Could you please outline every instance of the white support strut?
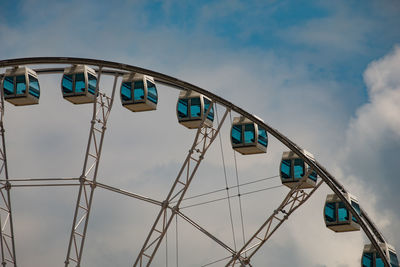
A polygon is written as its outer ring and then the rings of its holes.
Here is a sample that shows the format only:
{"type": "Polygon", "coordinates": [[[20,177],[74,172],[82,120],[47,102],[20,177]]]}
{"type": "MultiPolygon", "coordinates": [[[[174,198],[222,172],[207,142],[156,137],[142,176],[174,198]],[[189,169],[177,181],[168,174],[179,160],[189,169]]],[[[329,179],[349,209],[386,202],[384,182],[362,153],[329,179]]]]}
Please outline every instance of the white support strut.
{"type": "MultiPolygon", "coordinates": [[[[6,153],[5,138],[5,133],[3,120],[4,116],[4,97],[3,92],[1,89],[0,112],[0,129],[1,141],[0,152],[0,175],[5,178],[0,183],[0,225],[1,229],[0,233],[1,255],[1,263],[3,267],[10,263],[16,267],[15,243],[14,234],[13,221],[11,205],[11,197],[10,195],[11,185],[9,181],[7,161],[6,153]]],[[[0,87],[2,88],[3,79],[0,79],[0,87]]]]}
{"type": "Polygon", "coordinates": [[[70,238],[65,263],[65,267],[67,267],[72,261],[77,267],[80,266],[82,257],[84,244],[86,236],[88,223],[92,204],[97,175],[105,132],[107,123],[113,103],[118,76],[115,75],[111,98],[105,94],[100,92],[99,87],[101,75],[101,66],[100,68],[96,89],[97,96],[94,101],[93,106],[93,117],[92,117],[88,143],[81,177],[80,178],[80,184],[70,238]]]}
{"type": "MultiPolygon", "coordinates": [[[[272,235],[289,217],[293,212],[308,200],[311,196],[319,187],[323,183],[322,179],[311,191],[307,193],[304,189],[300,189],[302,182],[301,182],[296,186],[291,189],[286,196],[279,206],[273,213],[261,226],[239,251],[232,258],[225,266],[235,266],[236,261],[245,253],[250,252],[250,254],[246,257],[244,261],[246,265],[250,265],[250,260],[254,255],[261,247],[272,235]]],[[[308,174],[303,177],[307,178],[308,174]]]]}
{"type": "Polygon", "coordinates": [[[151,229],[139,254],[133,266],[150,266],[151,263],[165,235],[168,228],[176,214],[174,210],[178,210],[184,196],[199,166],[202,161],[207,150],[213,142],[218,134],[229,111],[227,108],[221,121],[216,129],[204,127],[204,121],[213,105],[213,101],[204,116],[203,120],[196,133],[195,139],[177,176],[151,229]],[[173,209],[169,212],[168,204],[175,200],[177,200],[173,209]],[[195,166],[191,166],[192,163],[195,166]]]}

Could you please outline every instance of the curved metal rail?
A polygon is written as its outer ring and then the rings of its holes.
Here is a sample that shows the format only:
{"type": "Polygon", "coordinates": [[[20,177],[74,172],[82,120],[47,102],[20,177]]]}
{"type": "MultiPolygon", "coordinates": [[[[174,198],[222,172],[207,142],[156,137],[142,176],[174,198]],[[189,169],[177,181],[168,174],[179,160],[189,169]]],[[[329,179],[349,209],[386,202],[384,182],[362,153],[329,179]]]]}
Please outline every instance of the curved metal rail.
{"type": "MultiPolygon", "coordinates": [[[[0,68],[9,67],[15,67],[24,65],[61,64],[83,64],[95,66],[102,70],[102,74],[108,74],[121,75],[127,72],[131,72],[140,73],[154,77],[155,82],[182,90],[192,90],[204,95],[212,99],[214,103],[220,104],[251,120],[266,129],[268,132],[301,158],[309,165],[344,203],[346,207],[357,219],[361,227],[383,260],[386,267],[390,267],[386,257],[378,242],[385,242],[385,239],[371,219],[362,208],[360,216],[343,194],[347,192],[344,186],[317,161],[308,157],[302,152],[302,148],[293,142],[288,138],[277,130],[246,111],[223,98],[195,85],[162,73],[139,67],[110,61],[84,58],[64,57],[33,57],[31,58],[23,58],[3,60],[0,61],[0,68]]],[[[36,69],[37,73],[58,73],[64,70],[60,68],[47,68],[43,69],[36,69]]]]}

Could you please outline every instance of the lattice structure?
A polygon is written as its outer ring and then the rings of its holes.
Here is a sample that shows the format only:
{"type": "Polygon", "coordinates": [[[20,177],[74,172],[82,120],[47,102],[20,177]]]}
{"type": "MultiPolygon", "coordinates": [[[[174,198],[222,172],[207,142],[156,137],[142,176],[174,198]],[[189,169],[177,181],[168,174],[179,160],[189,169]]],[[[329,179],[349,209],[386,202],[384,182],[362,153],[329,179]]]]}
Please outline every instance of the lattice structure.
{"type": "Polygon", "coordinates": [[[175,180],[171,189],[168,194],[158,215],[134,264],[134,266],[150,266],[151,263],[162,241],[164,236],[174,217],[190,184],[208,149],[217,136],[229,111],[227,108],[224,115],[216,130],[215,128],[204,127],[204,120],[210,111],[210,107],[206,113],[200,126],[197,130],[193,144],[175,180]],[[168,209],[169,204],[172,201],[177,201],[172,210],[168,209]]]}
{"type": "Polygon", "coordinates": [[[69,243],[65,265],[68,266],[71,261],[80,266],[87,229],[93,198],[94,190],[96,187],[96,181],[98,169],[107,122],[112,106],[118,77],[115,75],[113,88],[111,97],[106,96],[106,94],[99,92],[99,88],[101,73],[101,69],[100,69],[96,92],[98,96],[93,106],[93,117],[91,121],[91,126],[86,154],[82,174],[80,178],[80,184],[77,202],[73,222],[73,226],[69,243]]]}
{"type": "MultiPolygon", "coordinates": [[[[289,217],[294,211],[307,201],[312,194],[319,188],[323,181],[320,181],[315,188],[308,192],[304,189],[300,189],[301,183],[295,187],[291,189],[277,209],[273,213],[262,225],[255,233],[237,253],[232,258],[225,266],[234,266],[241,257],[245,259],[239,261],[243,266],[243,261],[246,265],[250,265],[250,260],[254,255],[261,247],[272,235],[289,217]]],[[[305,177],[309,176],[306,173],[305,177]]]]}
{"type": "MultiPolygon", "coordinates": [[[[1,137],[0,154],[0,177],[2,177],[2,181],[0,183],[0,217],[1,235],[0,237],[1,241],[1,245],[2,265],[5,266],[8,262],[16,266],[15,246],[13,225],[12,220],[11,198],[10,194],[11,186],[9,182],[7,163],[5,140],[5,132],[3,123],[4,111],[4,97],[1,92],[0,111],[0,133],[1,137]]],[[[2,82],[0,79],[0,86],[2,86],[2,82]]]]}

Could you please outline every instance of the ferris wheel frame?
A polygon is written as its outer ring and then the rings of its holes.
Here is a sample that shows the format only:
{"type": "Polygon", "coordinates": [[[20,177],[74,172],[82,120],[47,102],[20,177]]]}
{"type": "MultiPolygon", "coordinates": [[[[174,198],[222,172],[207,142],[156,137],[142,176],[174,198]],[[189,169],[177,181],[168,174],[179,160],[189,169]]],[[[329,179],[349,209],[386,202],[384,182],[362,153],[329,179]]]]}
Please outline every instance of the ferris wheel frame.
{"type": "MultiPolygon", "coordinates": [[[[354,208],[344,194],[348,192],[343,185],[316,160],[307,156],[303,149],[276,129],[268,125],[264,121],[225,99],[207,90],[187,82],[162,73],[139,67],[115,62],[94,59],[67,57],[34,57],[30,58],[23,58],[0,60],[0,68],[34,65],[64,64],[71,65],[88,65],[97,67],[96,71],[100,74],[96,89],[98,93],[101,74],[115,75],[112,97],[100,94],[96,97],[101,101],[95,101],[93,107],[94,108],[91,132],[88,144],[88,150],[85,161],[83,175],[87,167],[87,162],[90,157],[89,152],[92,134],[95,130],[96,114],[99,110],[106,113],[101,124],[104,128],[114,100],[117,78],[127,73],[139,73],[153,77],[155,82],[161,84],[181,90],[194,91],[211,99],[212,103],[219,104],[225,107],[227,111],[233,111],[252,121],[263,128],[308,164],[327,185],[340,199],[357,220],[361,228],[383,260],[386,267],[390,266],[384,252],[378,243],[385,243],[385,239],[366,212],[360,206],[360,215],[354,208]]],[[[1,148],[2,162],[6,178],[1,184],[2,194],[5,189],[7,195],[4,199],[10,216],[8,221],[10,229],[10,234],[3,233],[3,224],[1,231],[1,244],[3,264],[10,263],[16,265],[15,251],[10,194],[11,185],[9,181],[7,165],[3,120],[4,114],[4,96],[2,92],[0,106],[2,146],[1,148]],[[6,259],[6,249],[10,253],[10,259],[6,259]]],[[[85,200],[90,212],[90,207],[94,186],[102,186],[111,190],[118,190],[96,182],[96,174],[98,166],[104,132],[100,129],[99,145],[96,150],[100,149],[100,153],[95,155],[94,167],[95,173],[91,182],[82,176],[80,180],[80,197],[82,190],[90,190],[90,198],[85,200]]],[[[65,68],[48,68],[34,69],[39,74],[62,73],[65,68]]],[[[239,261],[243,264],[247,264],[246,259],[240,257],[245,247],[236,252],[228,264],[239,261]]],[[[132,194],[135,197],[163,207],[168,204],[132,194]]],[[[68,251],[70,253],[74,237],[75,215],[68,251]]],[[[76,261],[78,267],[80,263],[84,241],[84,237],[76,261]]],[[[142,266],[140,255],[133,266],[142,266]]],[[[70,258],[68,254],[64,266],[68,266],[70,258]]],[[[75,213],[78,212],[79,201],[83,200],[79,197],[75,213]]],[[[4,77],[0,73],[0,86],[4,77]]],[[[196,138],[202,133],[199,127],[196,138]]],[[[311,194],[302,197],[304,202],[311,194]]],[[[171,213],[180,213],[177,208],[171,213]]],[[[84,232],[87,227],[87,221],[84,226],[84,232]]],[[[294,193],[293,188],[290,193],[294,193]]],[[[142,248],[141,256],[144,252],[142,248]]],[[[150,260],[146,266],[150,265],[150,260]]],[[[285,204],[284,200],[281,206],[285,204]]]]}

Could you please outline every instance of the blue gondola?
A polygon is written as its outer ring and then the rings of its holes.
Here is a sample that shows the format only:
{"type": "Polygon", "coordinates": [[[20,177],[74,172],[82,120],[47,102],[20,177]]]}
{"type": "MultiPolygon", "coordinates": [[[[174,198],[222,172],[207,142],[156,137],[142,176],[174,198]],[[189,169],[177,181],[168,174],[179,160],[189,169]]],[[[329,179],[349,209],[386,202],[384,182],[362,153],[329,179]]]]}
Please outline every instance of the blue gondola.
{"type": "Polygon", "coordinates": [[[208,127],[212,127],[214,118],[214,110],[212,104],[211,106],[212,101],[208,98],[196,92],[188,90],[190,91],[181,91],[177,104],[177,115],[179,123],[190,129],[198,128],[204,118],[204,126],[208,127]],[[206,113],[207,117],[205,118],[206,113]]]}
{"type": "Polygon", "coordinates": [[[15,68],[6,70],[2,86],[4,98],[6,101],[16,106],[31,105],[38,104],[40,95],[40,88],[37,75],[35,71],[26,67],[19,68],[15,68]]]}
{"type": "Polygon", "coordinates": [[[268,143],[268,139],[266,130],[259,126],[255,123],[248,119],[244,117],[235,117],[232,124],[231,131],[231,140],[232,148],[243,155],[252,154],[266,153],[268,143]]]}
{"type": "MultiPolygon", "coordinates": [[[[343,202],[338,196],[334,194],[327,195],[324,210],[324,218],[326,227],[336,232],[360,231],[360,226],[357,221],[357,220],[352,214],[345,206],[343,202]]],[[[348,193],[344,193],[344,195],[351,204],[358,214],[360,214],[360,209],[358,201],[356,198],[348,193]]]]}
{"type": "MultiPolygon", "coordinates": [[[[384,264],[382,259],[372,244],[368,244],[364,246],[361,262],[361,266],[364,267],[384,267],[384,264]]],[[[400,267],[396,252],[394,248],[390,245],[386,243],[379,243],[379,245],[384,252],[391,267],[400,267]]]]}
{"type": "Polygon", "coordinates": [[[63,97],[67,100],[74,104],[78,104],[93,103],[96,97],[96,91],[97,79],[95,71],[89,67],[85,65],[75,65],[65,69],[61,84],[63,97]]]}
{"type": "Polygon", "coordinates": [[[134,112],[143,111],[156,110],[157,107],[158,97],[156,86],[153,77],[141,74],[125,74],[122,81],[120,93],[122,105],[126,108],[134,112]]]}
{"type": "MultiPolygon", "coordinates": [[[[317,176],[316,172],[311,169],[307,163],[292,151],[283,152],[282,158],[280,166],[280,175],[282,184],[287,186],[291,188],[298,186],[299,182],[303,182],[298,188],[312,188],[316,186],[317,176]],[[305,179],[301,179],[306,176],[308,177],[305,179]]],[[[312,160],[315,160],[312,154],[304,150],[303,152],[306,156],[312,160]]]]}

